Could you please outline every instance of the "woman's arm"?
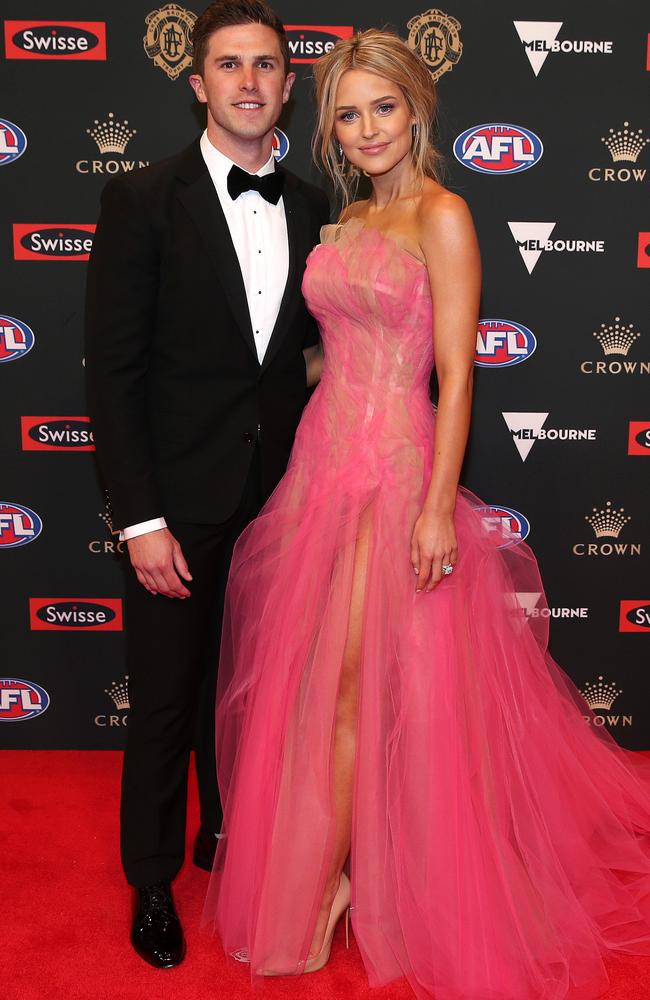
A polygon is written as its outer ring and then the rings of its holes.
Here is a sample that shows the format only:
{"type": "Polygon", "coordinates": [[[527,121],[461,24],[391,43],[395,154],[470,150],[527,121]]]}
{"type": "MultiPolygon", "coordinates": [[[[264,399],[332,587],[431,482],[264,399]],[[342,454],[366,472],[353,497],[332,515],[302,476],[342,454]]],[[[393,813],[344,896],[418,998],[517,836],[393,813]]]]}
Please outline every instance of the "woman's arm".
{"type": "Polygon", "coordinates": [[[457,547],[453,518],[457,488],[470,426],[474,358],[481,282],[481,265],[477,238],[469,209],[462,198],[448,191],[435,191],[423,197],[419,212],[420,244],[427,264],[433,304],[433,336],[439,391],[433,470],[424,505],[413,532],[411,558],[418,578],[416,589],[429,591],[441,580],[443,563],[456,563],[457,547]]]}
{"type": "Polygon", "coordinates": [[[303,349],[303,354],[305,359],[306,371],[307,387],[310,388],[318,384],[320,380],[324,356],[322,347],[322,343],[319,339],[319,344],[303,349]]]}

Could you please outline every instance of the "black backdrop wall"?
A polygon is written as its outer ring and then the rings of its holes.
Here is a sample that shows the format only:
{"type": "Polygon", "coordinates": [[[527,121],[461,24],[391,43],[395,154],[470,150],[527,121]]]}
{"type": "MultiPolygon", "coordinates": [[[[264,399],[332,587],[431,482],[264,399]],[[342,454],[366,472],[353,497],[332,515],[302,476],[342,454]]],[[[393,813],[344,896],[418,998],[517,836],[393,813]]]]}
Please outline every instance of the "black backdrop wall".
{"type": "MultiPolygon", "coordinates": [[[[538,556],[551,606],[551,649],[619,743],[636,748],[650,747],[648,656],[650,605],[647,473],[650,468],[650,325],[647,282],[650,275],[650,152],[647,148],[650,25],[642,4],[594,2],[485,3],[480,0],[445,0],[444,10],[409,1],[328,0],[327,4],[277,0],[276,8],[289,27],[298,79],[278,133],[277,152],[293,171],[323,183],[309,161],[313,53],[354,29],[390,25],[421,49],[440,85],[440,146],[447,159],[447,186],[467,198],[477,224],[484,264],[483,320],[477,336],[477,384],[474,423],[464,482],[492,505],[494,531],[526,533],[538,556]]],[[[0,387],[1,399],[0,559],[2,563],[0,733],[4,745],[22,748],[114,748],[122,745],[128,716],[128,688],[123,657],[120,558],[96,475],[85,402],[82,339],[85,266],[102,187],[109,175],[136,168],[182,149],[203,127],[187,81],[187,29],[195,14],[179,5],[91,0],[5,0],[0,119],[0,387]]],[[[537,614],[537,593],[518,596],[528,615],[537,614]]]]}

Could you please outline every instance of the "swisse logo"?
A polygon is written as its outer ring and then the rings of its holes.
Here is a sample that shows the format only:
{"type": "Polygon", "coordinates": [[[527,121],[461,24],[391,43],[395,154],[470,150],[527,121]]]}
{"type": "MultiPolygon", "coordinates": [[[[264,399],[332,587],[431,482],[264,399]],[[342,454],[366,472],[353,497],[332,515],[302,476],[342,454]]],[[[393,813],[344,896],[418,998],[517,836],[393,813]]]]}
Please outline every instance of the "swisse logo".
{"type": "Polygon", "coordinates": [[[38,598],[29,598],[30,626],[33,631],[53,630],[60,631],[121,631],[123,627],[122,604],[121,599],[38,598]]]}
{"type": "Polygon", "coordinates": [[[650,421],[630,421],[628,429],[628,455],[637,455],[650,456],[650,421]]]}
{"type": "Polygon", "coordinates": [[[517,592],[516,597],[518,603],[523,610],[527,619],[545,618],[564,619],[589,619],[589,607],[549,607],[544,601],[540,608],[539,603],[542,596],[542,592],[517,592]]]}
{"type": "Polygon", "coordinates": [[[43,524],[40,517],[32,510],[21,505],[9,502],[0,502],[0,548],[14,548],[23,546],[36,539],[40,534],[43,528],[43,524]]]}
{"type": "Polygon", "coordinates": [[[521,363],[529,359],[535,351],[537,344],[534,334],[526,327],[511,320],[493,319],[484,319],[479,321],[474,364],[481,367],[494,368],[510,367],[521,363]]]}
{"type": "Polygon", "coordinates": [[[537,77],[550,53],[565,53],[594,55],[601,54],[608,55],[613,53],[613,42],[609,40],[574,40],[566,39],[558,40],[557,36],[564,22],[548,21],[514,21],[513,23],[534,73],[537,77]]]}
{"type": "Polygon", "coordinates": [[[30,261],[56,260],[87,261],[92,248],[95,225],[86,224],[72,225],[38,224],[22,224],[14,223],[13,230],[14,259],[30,261]]]}
{"type": "Polygon", "coordinates": [[[354,32],[353,26],[289,25],[285,25],[290,54],[290,62],[296,64],[310,64],[315,62],[318,58],[332,50],[337,41],[351,37],[354,32]]]}
{"type": "Polygon", "coordinates": [[[503,412],[502,415],[521,459],[525,461],[533,446],[537,440],[556,441],[596,441],[596,428],[577,429],[573,428],[544,428],[549,412],[503,412]]]}
{"type": "Polygon", "coordinates": [[[276,162],[279,162],[285,158],[289,150],[290,146],[289,140],[286,134],[276,127],[272,139],[272,150],[276,162]]]}
{"type": "Polygon", "coordinates": [[[483,531],[497,542],[497,548],[501,549],[510,547],[521,543],[530,534],[530,523],[526,517],[512,508],[490,505],[483,505],[475,508],[476,512],[481,516],[483,531]]]}
{"type": "Polygon", "coordinates": [[[26,355],[33,348],[35,340],[33,332],[29,326],[16,318],[0,313],[0,363],[13,361],[26,355]]]}
{"type": "Polygon", "coordinates": [[[92,432],[89,425],[90,418],[86,416],[75,417],[23,416],[21,420],[22,449],[32,451],[95,451],[92,432]]]}
{"type": "Polygon", "coordinates": [[[28,21],[6,20],[5,25],[5,50],[7,59],[31,59],[106,60],[106,22],[90,21],[50,21],[34,20],[28,21]]]}
{"type": "Polygon", "coordinates": [[[508,222],[511,233],[519,250],[528,273],[532,274],[542,252],[571,253],[605,253],[605,240],[563,239],[553,240],[549,238],[556,226],[556,222],[508,222]]]}
{"type": "Polygon", "coordinates": [[[637,268],[650,268],[650,232],[638,232],[637,253],[637,268]]]}
{"type": "Polygon", "coordinates": [[[619,625],[619,631],[623,632],[650,633],[650,599],[648,600],[621,600],[620,604],[619,625]]]}
{"type": "Polygon", "coordinates": [[[611,375],[650,375],[650,360],[627,360],[628,355],[635,342],[641,337],[641,333],[631,324],[622,323],[620,316],[615,316],[613,322],[606,324],[601,322],[599,330],[593,331],[593,335],[601,347],[605,360],[585,360],[580,363],[580,370],[582,374],[611,375]]]}
{"type": "Polygon", "coordinates": [[[18,159],[24,153],[27,146],[27,139],[24,133],[18,126],[7,120],[0,118],[0,166],[11,163],[18,159]]]}
{"type": "Polygon", "coordinates": [[[27,721],[43,714],[50,705],[50,697],[46,690],[39,685],[29,681],[17,678],[0,678],[0,722],[14,722],[27,721]]]}
{"type": "Polygon", "coordinates": [[[456,158],[461,164],[477,172],[488,174],[507,174],[518,173],[528,169],[538,163],[543,154],[543,144],[537,135],[524,127],[500,123],[489,123],[472,127],[461,133],[454,142],[453,150],[456,158]]]}

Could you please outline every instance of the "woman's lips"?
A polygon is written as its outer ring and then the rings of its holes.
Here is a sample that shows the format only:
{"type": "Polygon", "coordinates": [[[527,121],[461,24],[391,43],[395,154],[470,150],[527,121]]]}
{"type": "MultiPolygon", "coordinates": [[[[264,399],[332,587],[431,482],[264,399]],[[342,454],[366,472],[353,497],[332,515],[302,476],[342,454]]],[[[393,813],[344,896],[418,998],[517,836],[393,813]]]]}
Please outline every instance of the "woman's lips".
{"type": "Polygon", "coordinates": [[[389,143],[379,143],[381,144],[368,145],[370,146],[359,147],[360,151],[367,155],[376,155],[384,151],[387,147],[389,143]]]}

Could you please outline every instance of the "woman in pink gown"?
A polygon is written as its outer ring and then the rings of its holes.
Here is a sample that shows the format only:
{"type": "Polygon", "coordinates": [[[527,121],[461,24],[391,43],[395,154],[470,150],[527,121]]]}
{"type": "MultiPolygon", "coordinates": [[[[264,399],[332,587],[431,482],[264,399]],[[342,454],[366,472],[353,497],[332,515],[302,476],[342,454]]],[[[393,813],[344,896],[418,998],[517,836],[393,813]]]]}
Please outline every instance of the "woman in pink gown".
{"type": "Polygon", "coordinates": [[[457,483],[468,431],[480,271],[475,235],[466,203],[439,185],[428,133],[436,103],[431,78],[417,56],[395,35],[370,30],[340,43],[316,65],[319,110],[317,147],[332,178],[347,188],[362,169],[374,184],[370,200],[349,205],[338,225],[326,226],[307,263],[302,290],[320,325],[324,350],[322,375],[300,423],[287,472],[259,516],[242,534],[235,548],[226,601],[217,706],[218,773],[225,818],[206,905],[206,920],[217,929],[226,952],[250,964],[251,977],[312,972],[326,962],[334,926],[350,903],[352,926],[371,986],[405,976],[422,1000],[590,1000],[607,990],[606,953],[650,954],[650,762],[619,747],[605,730],[584,724],[589,710],[574,684],[547,653],[546,617],[527,619],[516,594],[544,591],[532,550],[515,535],[507,539],[481,511],[481,501],[457,483]],[[436,355],[440,398],[435,411],[427,388],[436,355]]]}

